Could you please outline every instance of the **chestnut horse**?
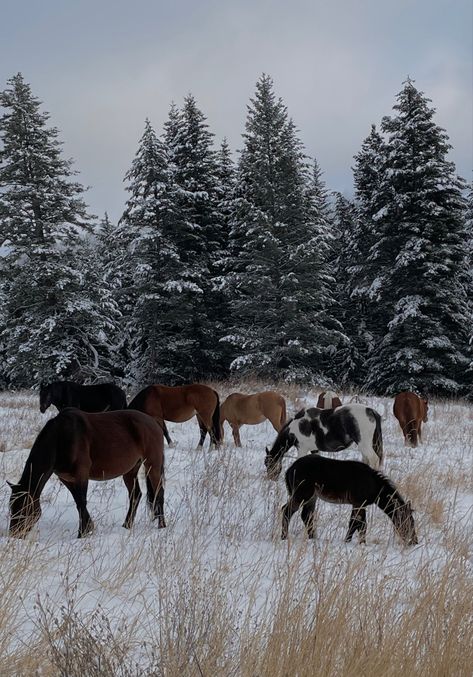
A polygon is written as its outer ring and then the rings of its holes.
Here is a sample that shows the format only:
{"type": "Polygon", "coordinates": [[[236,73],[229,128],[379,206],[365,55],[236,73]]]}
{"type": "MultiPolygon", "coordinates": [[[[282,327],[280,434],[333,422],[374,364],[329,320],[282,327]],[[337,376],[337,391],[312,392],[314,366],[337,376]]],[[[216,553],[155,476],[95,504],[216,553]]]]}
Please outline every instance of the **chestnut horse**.
{"type": "Polygon", "coordinates": [[[316,407],[320,409],[333,409],[342,405],[340,398],[332,391],[325,391],[320,393],[318,399],[316,407]]]}
{"type": "Polygon", "coordinates": [[[162,428],[150,417],[138,411],[121,411],[91,414],[72,408],[66,408],[54,418],[49,420],[40,432],[33,445],[18,485],[9,483],[12,490],[10,501],[10,535],[22,537],[28,533],[41,516],[40,497],[48,478],[54,473],[72,494],[79,514],[79,538],[93,531],[94,525],[87,509],[87,490],[89,480],[107,480],[122,476],[129,494],[129,508],[123,526],[131,529],[142,493],[137,478],[140,466],[144,463],[146,471],[147,497],[154,519],[158,518],[158,528],[165,528],[164,513],[164,461],[162,428]]]}
{"type": "Polygon", "coordinates": [[[286,422],[286,404],[284,398],[279,394],[273,391],[266,391],[251,395],[246,395],[239,393],[234,393],[229,396],[222,405],[220,411],[220,422],[222,427],[221,431],[223,440],[223,424],[226,419],[231,427],[235,444],[237,447],[241,447],[241,441],[239,432],[240,426],[244,424],[255,425],[262,423],[266,419],[270,421],[274,429],[279,432],[286,422]]]}
{"type": "Polygon", "coordinates": [[[347,460],[333,460],[314,454],[297,459],[288,469],[285,476],[289,500],[282,509],[282,540],[287,538],[289,523],[293,514],[302,506],[301,516],[310,538],[314,538],[314,512],[317,498],[333,503],[353,505],[345,541],[349,542],[356,531],[360,532],[360,542],[366,543],[366,506],[376,504],[392,521],[397,532],[406,544],[413,545],[418,543],[410,502],[404,500],[391,480],[362,462],[347,460]]]}
{"type": "Polygon", "coordinates": [[[418,442],[422,442],[421,431],[422,422],[427,422],[428,418],[428,404],[427,400],[420,397],[416,394],[407,390],[398,394],[395,398],[393,412],[399,423],[405,439],[405,446],[417,447],[418,442]]]}
{"type": "Polygon", "coordinates": [[[209,433],[211,444],[219,445],[221,440],[220,415],[220,405],[218,393],[210,387],[200,384],[192,384],[181,386],[151,385],[139,392],[128,405],[128,409],[133,409],[141,411],[151,416],[163,426],[163,433],[169,445],[173,444],[164,421],[170,421],[180,423],[188,420],[196,414],[201,434],[198,448],[202,448],[207,433],[209,433]]]}

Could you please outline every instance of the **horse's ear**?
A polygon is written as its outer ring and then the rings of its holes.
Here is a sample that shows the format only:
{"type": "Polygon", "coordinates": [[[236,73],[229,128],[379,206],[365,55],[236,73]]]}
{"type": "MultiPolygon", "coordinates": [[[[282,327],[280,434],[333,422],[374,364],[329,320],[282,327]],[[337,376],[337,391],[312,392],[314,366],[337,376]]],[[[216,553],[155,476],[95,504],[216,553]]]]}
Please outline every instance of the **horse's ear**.
{"type": "Polygon", "coordinates": [[[266,455],[269,455],[269,450],[267,446],[265,448],[266,455]]]}

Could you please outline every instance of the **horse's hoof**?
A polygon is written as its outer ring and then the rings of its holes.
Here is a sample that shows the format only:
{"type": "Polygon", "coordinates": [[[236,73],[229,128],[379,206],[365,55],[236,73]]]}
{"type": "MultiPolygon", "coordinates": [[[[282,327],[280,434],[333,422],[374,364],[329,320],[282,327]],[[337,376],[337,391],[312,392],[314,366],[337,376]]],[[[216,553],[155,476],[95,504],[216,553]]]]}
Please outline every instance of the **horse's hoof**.
{"type": "Polygon", "coordinates": [[[158,529],[161,529],[166,528],[166,524],[164,520],[165,519],[161,519],[158,524],[158,529]]]}
{"type": "Polygon", "coordinates": [[[124,522],[122,525],[123,528],[127,529],[131,529],[131,525],[132,526],[130,523],[124,522]]]}
{"type": "Polygon", "coordinates": [[[175,448],[176,446],[176,442],[172,441],[171,440],[168,444],[168,447],[171,448],[175,448]]]}

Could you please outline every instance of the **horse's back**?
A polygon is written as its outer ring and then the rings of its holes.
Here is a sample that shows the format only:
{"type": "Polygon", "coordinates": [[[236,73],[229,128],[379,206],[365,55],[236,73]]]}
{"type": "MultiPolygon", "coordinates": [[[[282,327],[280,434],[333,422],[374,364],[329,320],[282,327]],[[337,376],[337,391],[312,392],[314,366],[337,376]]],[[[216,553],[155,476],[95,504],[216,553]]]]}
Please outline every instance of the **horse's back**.
{"type": "Polygon", "coordinates": [[[90,455],[90,479],[105,480],[125,474],[131,470],[138,462],[147,458],[152,459],[155,464],[161,464],[163,457],[163,431],[161,426],[153,419],[145,413],[134,410],[120,410],[102,413],[94,413],[78,412],[77,418],[83,421],[86,432],[83,450],[85,463],[87,461],[86,454],[90,455]]]}

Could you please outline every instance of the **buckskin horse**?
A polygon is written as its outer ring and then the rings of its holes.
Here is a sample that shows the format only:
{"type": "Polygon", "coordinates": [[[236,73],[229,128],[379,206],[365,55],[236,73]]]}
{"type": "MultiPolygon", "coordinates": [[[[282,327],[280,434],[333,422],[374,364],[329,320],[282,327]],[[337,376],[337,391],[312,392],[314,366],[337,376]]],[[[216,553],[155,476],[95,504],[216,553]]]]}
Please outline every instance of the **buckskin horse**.
{"type": "Polygon", "coordinates": [[[428,401],[412,392],[404,391],[396,395],[393,408],[393,412],[399,423],[405,439],[405,446],[417,447],[418,442],[422,442],[421,431],[422,423],[428,421],[428,401]]]}
{"type": "Polygon", "coordinates": [[[280,431],[286,421],[286,404],[284,399],[280,394],[273,391],[266,391],[255,394],[247,395],[239,393],[231,393],[220,407],[220,422],[222,427],[221,432],[222,440],[224,435],[223,428],[223,423],[227,420],[231,427],[235,444],[237,447],[241,447],[241,442],[239,430],[242,424],[255,425],[262,423],[266,419],[270,421],[276,432],[280,431]]]}
{"type": "Polygon", "coordinates": [[[266,448],[265,463],[269,479],[277,479],[282,469],[282,458],[289,449],[294,446],[298,449],[299,456],[312,452],[320,451],[325,452],[337,452],[345,449],[353,443],[357,445],[365,463],[376,469],[381,466],[383,455],[383,448],[381,424],[381,417],[378,412],[362,404],[349,404],[333,409],[323,409],[311,408],[302,410],[281,429],[270,451],[266,448]]]}
{"type": "Polygon", "coordinates": [[[406,544],[413,545],[418,543],[410,502],[404,500],[392,481],[367,465],[358,461],[342,460],[334,460],[314,454],[297,459],[288,469],[285,476],[289,499],[282,509],[282,539],[287,539],[289,523],[292,516],[302,506],[301,517],[306,527],[309,539],[314,537],[314,512],[317,498],[333,503],[353,505],[345,541],[349,542],[356,531],[359,531],[360,542],[366,543],[366,506],[374,504],[386,513],[393,523],[398,534],[406,544]]]}
{"type": "Polygon", "coordinates": [[[87,508],[87,492],[89,480],[107,480],[122,476],[129,495],[129,507],[123,526],[130,529],[133,524],[138,504],[142,496],[137,477],[140,466],[144,464],[146,472],[147,496],[153,519],[157,519],[159,528],[165,527],[164,512],[164,469],[163,432],[161,426],[149,416],[137,411],[121,411],[102,413],[86,413],[74,408],[67,408],[49,420],[40,432],[33,445],[18,484],[10,484],[11,490],[9,535],[21,537],[28,533],[41,516],[40,497],[46,483],[54,472],[73,496],[79,515],[79,538],[93,531],[94,525],[87,508]]]}
{"type": "Polygon", "coordinates": [[[40,409],[41,413],[45,412],[49,406],[53,404],[60,411],[67,407],[75,407],[89,413],[125,409],[127,405],[125,393],[119,387],[112,383],[105,383],[93,385],[82,385],[67,381],[56,381],[49,384],[43,384],[40,388],[40,409]]]}
{"type": "Polygon", "coordinates": [[[135,409],[143,412],[151,416],[163,426],[164,435],[169,445],[173,444],[164,421],[182,423],[196,415],[201,433],[198,448],[202,448],[205,440],[206,434],[209,433],[211,444],[218,446],[221,441],[220,414],[220,405],[218,393],[210,387],[200,384],[192,384],[181,386],[151,385],[145,388],[136,395],[128,405],[128,409],[135,409]]]}

